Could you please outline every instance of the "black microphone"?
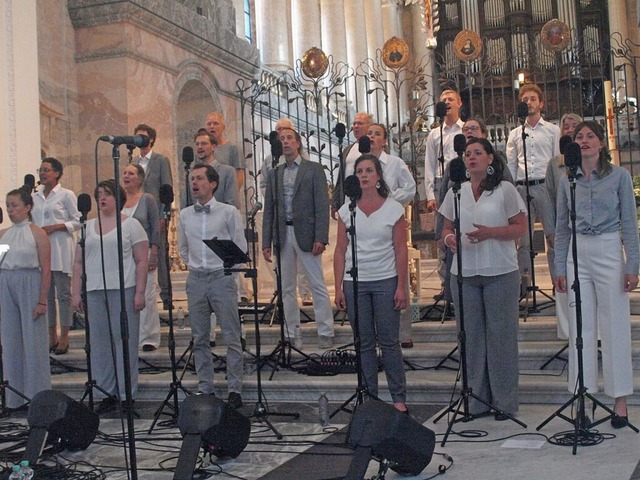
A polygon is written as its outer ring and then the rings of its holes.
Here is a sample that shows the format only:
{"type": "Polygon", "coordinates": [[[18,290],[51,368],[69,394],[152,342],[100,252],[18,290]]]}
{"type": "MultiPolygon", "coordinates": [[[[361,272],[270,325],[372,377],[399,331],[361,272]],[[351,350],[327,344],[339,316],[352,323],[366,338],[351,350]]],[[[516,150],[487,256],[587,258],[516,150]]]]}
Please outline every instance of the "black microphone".
{"type": "Polygon", "coordinates": [[[560,138],[559,143],[560,154],[564,155],[566,148],[568,144],[572,143],[573,140],[572,140],[571,136],[567,135],[565,135],[560,138]]]}
{"type": "Polygon", "coordinates": [[[274,130],[269,133],[269,142],[271,143],[278,138],[279,135],[277,131],[274,130]]]}
{"type": "Polygon", "coordinates": [[[578,167],[581,167],[582,162],[581,149],[579,145],[574,142],[570,142],[565,148],[564,158],[565,164],[569,169],[569,177],[575,177],[578,167]]]}
{"type": "Polygon", "coordinates": [[[1,206],[0,208],[0,223],[4,222],[3,221],[3,212],[1,206]]]}
{"type": "Polygon", "coordinates": [[[466,147],[467,141],[466,137],[462,134],[456,134],[454,138],[454,149],[458,156],[462,157],[463,154],[466,147]]]}
{"type": "Polygon", "coordinates": [[[82,193],[77,197],[77,207],[81,214],[80,222],[84,223],[87,217],[87,213],[91,211],[92,203],[90,194],[82,193]]]}
{"type": "Polygon", "coordinates": [[[440,118],[440,122],[442,122],[447,113],[447,106],[445,102],[439,102],[436,104],[435,113],[436,117],[440,118]]]}
{"type": "Polygon", "coordinates": [[[30,174],[26,174],[24,177],[24,187],[28,188],[30,192],[34,191],[35,189],[35,179],[34,175],[30,174]]]}
{"type": "Polygon", "coordinates": [[[358,151],[362,154],[366,154],[371,152],[371,142],[370,138],[366,135],[363,135],[358,141],[358,151]]]}
{"type": "Polygon", "coordinates": [[[261,202],[257,202],[252,209],[248,214],[248,219],[251,220],[255,217],[255,216],[263,207],[263,206],[261,202]]]}
{"type": "Polygon", "coordinates": [[[343,139],[346,135],[346,125],[340,122],[335,125],[334,132],[336,136],[339,140],[343,139]]]}
{"type": "Polygon", "coordinates": [[[116,136],[104,135],[99,138],[99,141],[107,142],[117,146],[124,144],[143,148],[148,146],[150,141],[148,136],[144,135],[122,136],[116,136]]]}
{"type": "Polygon", "coordinates": [[[450,162],[450,179],[454,184],[458,185],[466,180],[466,168],[464,162],[461,157],[457,157],[450,162]]]}
{"type": "Polygon", "coordinates": [[[346,196],[353,200],[357,199],[361,194],[362,192],[359,179],[354,175],[350,175],[344,179],[344,192],[346,196]]]}
{"type": "Polygon", "coordinates": [[[172,186],[168,184],[162,184],[159,188],[159,199],[161,203],[162,203],[164,207],[163,212],[165,216],[169,216],[171,208],[171,204],[174,200],[174,194],[172,186]]]}
{"type": "Polygon", "coordinates": [[[520,102],[517,107],[517,116],[520,120],[523,124],[525,120],[529,113],[529,108],[526,102],[520,102]]]}
{"type": "Polygon", "coordinates": [[[270,142],[271,144],[271,155],[274,163],[277,164],[278,159],[282,156],[283,152],[283,146],[281,141],[277,138],[276,138],[270,142]]]}
{"type": "Polygon", "coordinates": [[[194,152],[192,147],[190,146],[185,146],[182,151],[182,160],[186,167],[188,169],[193,161],[194,161],[194,152]]]}

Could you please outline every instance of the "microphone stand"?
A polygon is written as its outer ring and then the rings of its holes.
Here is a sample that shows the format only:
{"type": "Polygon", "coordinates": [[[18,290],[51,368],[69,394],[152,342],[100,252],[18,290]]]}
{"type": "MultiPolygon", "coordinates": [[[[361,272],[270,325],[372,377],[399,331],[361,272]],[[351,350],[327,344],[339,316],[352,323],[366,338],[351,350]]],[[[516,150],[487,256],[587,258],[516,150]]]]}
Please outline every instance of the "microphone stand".
{"type": "Polygon", "coordinates": [[[189,184],[190,166],[193,160],[190,160],[183,158],[185,177],[185,207],[192,206],[193,202],[191,195],[191,190],[189,184]]]}
{"type": "Polygon", "coordinates": [[[266,397],[263,392],[262,382],[261,369],[263,363],[261,359],[261,343],[258,295],[257,270],[257,240],[255,221],[255,214],[248,217],[248,232],[250,232],[252,240],[251,245],[253,268],[242,269],[239,271],[246,271],[245,276],[251,279],[253,294],[253,304],[254,326],[256,357],[258,364],[256,371],[257,383],[257,392],[258,398],[255,405],[253,415],[259,422],[264,422],[267,426],[275,435],[278,440],[282,439],[283,435],[276,429],[268,417],[271,416],[299,418],[300,414],[298,413],[269,412],[268,405],[265,401],[266,397]]]}
{"type": "Polygon", "coordinates": [[[345,160],[343,157],[343,147],[344,135],[338,135],[338,144],[339,174],[338,178],[339,192],[339,201],[340,205],[344,204],[344,191],[345,169],[345,160]]]}
{"type": "Polygon", "coordinates": [[[119,192],[120,188],[119,181],[119,162],[120,158],[119,149],[119,145],[114,144],[112,150],[112,156],[114,163],[115,193],[116,205],[116,228],[118,251],[118,261],[120,300],[120,317],[121,339],[122,346],[126,403],[127,428],[128,432],[129,444],[130,468],[133,480],[137,480],[137,463],[135,441],[135,436],[134,413],[133,409],[130,361],[128,317],[126,309],[126,303],[124,279],[122,227],[120,196],[119,192]]]}
{"type": "Polygon", "coordinates": [[[527,285],[525,295],[528,299],[528,293],[532,292],[532,305],[526,309],[526,313],[539,313],[543,309],[553,306],[555,300],[544,292],[540,290],[536,283],[535,272],[535,258],[537,254],[534,249],[533,244],[533,235],[534,225],[531,216],[531,202],[533,198],[530,194],[528,168],[526,139],[528,135],[525,128],[526,116],[520,118],[521,122],[521,134],[523,150],[524,166],[525,179],[523,184],[525,185],[528,227],[530,270],[531,286],[527,285]],[[547,298],[548,302],[538,307],[536,292],[539,292],[547,298]]]}
{"type": "MultiPolygon", "coordinates": [[[[578,390],[573,396],[539,425],[536,430],[540,430],[556,416],[574,425],[573,444],[572,454],[576,454],[578,445],[585,446],[595,445],[594,438],[602,436],[598,433],[589,430],[595,426],[607,421],[616,415],[614,411],[591,395],[584,383],[583,348],[581,294],[579,275],[577,241],[575,192],[576,184],[576,167],[572,167],[569,171],[570,197],[570,212],[572,243],[572,252],[574,280],[572,287],[575,293],[576,319],[576,334],[577,372],[578,390]],[[607,411],[610,415],[590,424],[585,413],[585,399],[589,399],[596,405],[607,411]],[[567,407],[572,406],[577,400],[576,420],[572,419],[562,413],[567,407]]],[[[638,428],[627,421],[626,425],[635,432],[639,432],[638,428]]]]}
{"type": "Polygon", "coordinates": [[[380,400],[378,397],[372,394],[364,383],[361,361],[361,339],[359,325],[358,277],[357,258],[357,241],[355,215],[357,197],[355,194],[351,199],[349,206],[350,214],[350,225],[347,229],[347,232],[350,236],[351,255],[352,259],[349,273],[353,282],[354,306],[354,315],[353,322],[355,358],[356,360],[357,386],[356,391],[335,410],[331,413],[329,418],[333,418],[339,411],[344,411],[351,414],[354,410],[347,408],[350,403],[355,400],[354,408],[363,403],[365,395],[371,399],[380,400]]]}
{"type": "Polygon", "coordinates": [[[469,399],[470,397],[480,402],[489,408],[524,427],[527,428],[526,424],[501,410],[472,392],[472,388],[468,386],[468,377],[466,347],[466,335],[464,319],[462,261],[462,250],[460,220],[460,183],[456,182],[453,188],[454,194],[454,227],[457,249],[457,269],[458,307],[459,333],[458,333],[460,360],[460,376],[462,380],[462,389],[457,400],[453,401],[445,410],[434,419],[434,424],[450,412],[453,412],[453,416],[449,420],[446,431],[440,446],[444,446],[451,432],[453,426],[456,421],[467,422],[477,418],[469,412],[469,399]],[[456,418],[461,414],[460,419],[456,418]]]}
{"type": "MultiPolygon", "coordinates": [[[[183,385],[182,382],[188,363],[187,361],[181,375],[177,376],[176,345],[174,332],[173,311],[173,298],[172,285],[170,271],[169,248],[168,242],[164,242],[165,253],[164,258],[166,268],[167,282],[167,291],[169,302],[169,307],[168,311],[169,319],[169,324],[168,345],[170,357],[172,380],[169,391],[165,399],[154,415],[154,419],[147,433],[151,434],[161,415],[166,415],[170,416],[174,425],[179,415],[179,411],[178,390],[182,391],[185,395],[190,395],[193,393],[183,385]],[[170,409],[169,413],[165,413],[165,408],[170,409]]],[[[171,201],[164,204],[163,216],[165,220],[162,235],[167,238],[169,225],[171,220],[171,201]]]]}
{"type": "Polygon", "coordinates": [[[85,248],[86,236],[86,224],[87,212],[83,211],[80,218],[81,225],[79,245],[81,250],[82,260],[81,264],[82,268],[81,277],[81,298],[84,309],[85,327],[85,345],[84,349],[86,354],[87,372],[87,380],[84,392],[80,402],[83,402],[88,397],[90,411],[94,411],[94,402],[93,391],[94,387],[108,398],[115,398],[115,396],[110,394],[104,389],[98,385],[93,377],[91,359],[91,347],[90,338],[91,325],[88,308],[87,295],[87,285],[86,262],[85,248]]]}

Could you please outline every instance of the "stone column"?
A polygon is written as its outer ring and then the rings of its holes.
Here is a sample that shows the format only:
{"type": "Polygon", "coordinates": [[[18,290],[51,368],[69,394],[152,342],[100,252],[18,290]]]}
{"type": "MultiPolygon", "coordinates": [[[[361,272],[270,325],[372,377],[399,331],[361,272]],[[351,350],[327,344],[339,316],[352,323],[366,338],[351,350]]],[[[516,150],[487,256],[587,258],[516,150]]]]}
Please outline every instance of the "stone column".
{"type": "Polygon", "coordinates": [[[260,51],[262,61],[264,65],[277,71],[283,71],[289,68],[293,67],[293,50],[291,32],[290,0],[255,0],[256,11],[256,15],[261,21],[257,22],[257,44],[260,51]]]}
{"type": "MultiPolygon", "coordinates": [[[[365,14],[365,20],[369,8],[365,4],[366,0],[345,0],[345,8],[347,48],[348,63],[355,71],[361,63],[369,56],[367,43],[368,39],[368,31],[366,21],[363,21],[363,11],[365,14]]],[[[351,100],[355,110],[359,111],[368,110],[367,105],[366,85],[362,78],[358,78],[357,84],[354,80],[349,83],[349,88],[348,95],[351,100]],[[357,109],[355,104],[357,98],[357,109]]]]}
{"type": "MultiPolygon", "coordinates": [[[[4,154],[3,172],[0,176],[0,206],[5,207],[5,193],[23,184],[24,174],[35,174],[40,162],[40,136],[37,31],[34,27],[37,23],[36,0],[7,1],[0,3],[0,150],[4,154]]],[[[2,227],[11,225],[6,215],[2,227]]]]}
{"type": "Polygon", "coordinates": [[[294,63],[299,59],[301,59],[304,52],[313,47],[322,48],[320,5],[320,0],[291,0],[292,36],[295,40],[293,43],[293,55],[294,63]]]}
{"type": "MultiPolygon", "coordinates": [[[[395,1],[391,0],[383,0],[382,4],[383,42],[380,46],[380,49],[387,40],[395,36],[400,38],[404,37],[401,27],[400,9],[395,1]]],[[[396,92],[395,87],[388,83],[388,124],[391,125],[395,122],[399,125],[390,131],[390,136],[397,136],[399,128],[405,117],[404,113],[407,107],[406,96],[406,89],[402,88],[400,92],[396,92]],[[400,105],[400,115],[398,115],[398,106],[400,105]]],[[[395,75],[390,72],[387,76],[388,81],[393,81],[395,75]]],[[[398,150],[391,142],[390,147],[394,150],[398,150]]]]}
{"type": "Polygon", "coordinates": [[[348,61],[346,44],[347,40],[346,35],[346,25],[344,0],[320,0],[321,31],[322,41],[322,49],[328,55],[332,54],[336,62],[342,61],[346,63],[348,61]]]}

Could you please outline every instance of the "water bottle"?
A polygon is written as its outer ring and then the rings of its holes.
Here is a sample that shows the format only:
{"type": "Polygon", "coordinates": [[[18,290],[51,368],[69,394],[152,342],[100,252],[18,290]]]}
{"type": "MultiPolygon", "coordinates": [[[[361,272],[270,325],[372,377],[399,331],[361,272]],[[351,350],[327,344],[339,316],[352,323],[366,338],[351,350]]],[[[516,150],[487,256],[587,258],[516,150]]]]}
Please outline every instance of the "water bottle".
{"type": "Polygon", "coordinates": [[[12,468],[12,472],[8,478],[10,480],[22,480],[23,478],[22,474],[20,472],[20,465],[14,465],[12,468]]]}
{"type": "Polygon", "coordinates": [[[21,478],[25,480],[32,480],[30,479],[34,476],[34,472],[33,469],[29,466],[29,462],[28,460],[24,460],[20,462],[20,467],[19,471],[22,476],[21,478]]]}
{"type": "Polygon", "coordinates": [[[184,311],[182,306],[180,306],[177,311],[177,315],[178,327],[180,329],[184,329],[185,327],[185,320],[184,311]]]}
{"type": "Polygon", "coordinates": [[[322,427],[326,427],[330,424],[329,407],[329,402],[326,393],[322,392],[318,400],[318,404],[319,420],[322,427]]]}

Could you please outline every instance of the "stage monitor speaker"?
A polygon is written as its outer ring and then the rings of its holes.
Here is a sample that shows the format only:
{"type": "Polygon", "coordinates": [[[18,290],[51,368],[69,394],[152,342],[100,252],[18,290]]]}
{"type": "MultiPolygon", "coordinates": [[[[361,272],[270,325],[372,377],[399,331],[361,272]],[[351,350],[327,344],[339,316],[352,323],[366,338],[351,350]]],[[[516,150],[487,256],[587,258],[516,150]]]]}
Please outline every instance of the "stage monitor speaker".
{"type": "Polygon", "coordinates": [[[178,421],[178,426],[183,436],[183,440],[173,480],[188,480],[192,478],[199,451],[201,446],[219,458],[236,458],[244,449],[248,442],[250,434],[250,420],[226,404],[222,400],[210,395],[193,395],[186,398],[180,406],[178,421]]]}
{"type": "Polygon", "coordinates": [[[27,419],[30,427],[30,431],[24,457],[34,466],[41,453],[48,435],[52,438],[55,444],[59,449],[74,450],[84,450],[92,443],[97,434],[99,426],[99,417],[86,406],[57,391],[51,390],[46,390],[38,393],[34,396],[29,406],[27,419]]]}
{"type": "Polygon", "coordinates": [[[349,428],[348,441],[357,450],[345,480],[363,479],[372,454],[376,459],[389,461],[390,468],[398,473],[416,476],[430,463],[435,446],[435,436],[434,432],[420,424],[407,415],[400,412],[392,406],[380,401],[367,401],[357,407],[355,411],[349,428]]]}

